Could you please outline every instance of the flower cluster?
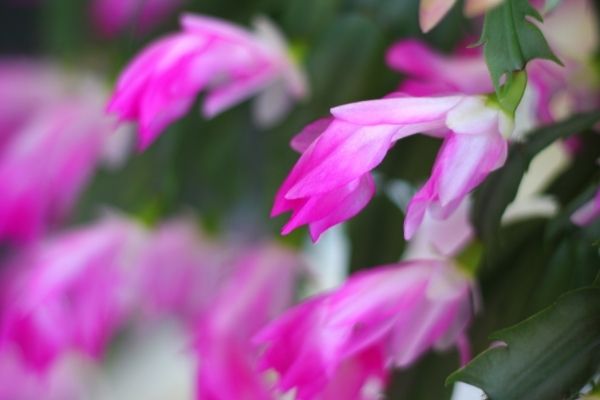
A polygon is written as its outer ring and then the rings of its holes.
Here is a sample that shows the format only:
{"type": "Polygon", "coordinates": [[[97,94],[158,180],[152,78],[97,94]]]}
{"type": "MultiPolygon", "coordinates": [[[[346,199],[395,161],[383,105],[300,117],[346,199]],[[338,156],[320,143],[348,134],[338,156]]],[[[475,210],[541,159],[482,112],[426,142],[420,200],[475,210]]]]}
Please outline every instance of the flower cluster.
{"type": "MultiPolygon", "coordinates": [[[[512,110],[504,104],[501,89],[511,88],[509,75],[500,87],[491,80],[484,52],[475,47],[444,54],[418,39],[404,39],[391,44],[385,55],[386,66],[404,79],[390,82],[384,97],[334,106],[327,115],[307,124],[289,143],[299,157],[275,194],[270,216],[291,213],[280,234],[286,235],[306,224],[310,235],[307,246],[322,246],[326,232],[358,215],[390,180],[376,171],[389,155],[417,135],[425,135],[438,145],[432,165],[427,164],[424,181],[400,182],[407,187],[402,200],[394,199],[403,213],[403,229],[398,228],[398,244],[405,239],[404,255],[349,275],[338,272],[320,289],[310,288],[310,263],[298,252],[259,235],[251,239],[219,224],[213,237],[199,229],[192,215],[161,219],[175,211],[170,201],[182,193],[159,193],[143,207],[127,208],[132,215],[112,213],[74,228],[63,224],[99,164],[119,165],[128,149],[126,131],[115,132],[124,122],[137,124],[139,149],[144,150],[200,100],[202,116],[210,120],[254,96],[253,123],[260,128],[274,127],[311,90],[299,54],[272,22],[259,16],[251,30],[214,17],[188,13],[180,18],[181,30],[149,42],[120,73],[110,97],[99,79],[43,62],[0,60],[0,291],[0,399],[82,399],[105,379],[97,370],[113,361],[110,351],[129,335],[151,336],[155,323],[175,326],[180,351],[190,358],[196,399],[374,400],[381,398],[395,371],[409,368],[431,350],[457,349],[457,366],[471,361],[470,327],[481,308],[477,269],[482,260],[494,257],[478,224],[472,193],[494,172],[511,163],[517,150],[518,175],[533,174],[532,131],[600,107],[599,77],[593,61],[599,38],[589,0],[568,0],[547,13],[540,30],[563,65],[540,59],[528,60],[520,76],[526,76],[512,110]]],[[[91,7],[94,26],[109,39],[130,29],[145,33],[185,3],[178,0],[93,0],[91,7]]],[[[565,211],[551,229],[587,234],[600,219],[600,192],[595,181],[577,196],[560,200],[565,211]]],[[[424,33],[434,28],[457,2],[453,0],[421,0],[419,22],[424,33]]],[[[589,176],[595,172],[587,150],[579,145],[595,132],[563,141],[551,138],[571,158],[581,155],[589,176]]],[[[502,5],[500,0],[465,0],[465,14],[475,17],[502,5]]],[[[155,163],[162,172],[164,158],[180,159],[158,145],[141,169],[155,163]]],[[[178,179],[164,180],[181,192],[178,179]]],[[[239,196],[240,210],[247,210],[244,197],[239,196]]],[[[263,232],[263,226],[251,226],[250,232],[263,232]]],[[[172,171],[189,168],[184,161],[172,171]]]]}

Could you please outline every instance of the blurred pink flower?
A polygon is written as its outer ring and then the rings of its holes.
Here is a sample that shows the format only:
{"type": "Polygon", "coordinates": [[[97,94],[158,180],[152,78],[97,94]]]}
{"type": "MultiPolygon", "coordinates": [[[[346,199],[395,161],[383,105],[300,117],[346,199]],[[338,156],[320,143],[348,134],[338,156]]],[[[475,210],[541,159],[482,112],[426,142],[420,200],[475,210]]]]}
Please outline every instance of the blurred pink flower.
{"type": "Polygon", "coordinates": [[[439,53],[432,49],[424,42],[414,39],[406,39],[397,42],[390,47],[386,54],[386,62],[389,67],[408,76],[399,86],[398,91],[415,96],[421,96],[440,95],[446,93],[484,94],[493,92],[494,88],[484,58],[479,48],[464,54],[460,53],[449,55],[439,53]]]}
{"type": "Polygon", "coordinates": [[[58,70],[49,65],[40,63],[11,61],[0,61],[0,95],[4,101],[0,108],[0,240],[7,239],[17,242],[25,242],[37,238],[66,216],[81,190],[101,160],[115,156],[119,158],[127,146],[124,142],[115,142],[111,135],[114,125],[103,113],[105,93],[94,79],[66,77],[58,70]]]}
{"type": "Polygon", "coordinates": [[[44,371],[66,352],[75,350],[92,357],[101,356],[107,341],[128,315],[134,299],[131,282],[132,269],[144,239],[144,233],[135,225],[117,217],[108,217],[96,224],[42,241],[25,250],[11,262],[2,279],[2,310],[0,322],[0,351],[13,347],[18,348],[25,362],[34,369],[44,371]]]}
{"type": "Polygon", "coordinates": [[[132,28],[138,33],[146,33],[171,15],[181,4],[182,0],[94,0],[91,9],[93,23],[99,32],[106,37],[113,37],[124,31],[128,28],[132,28]]]}
{"type": "Polygon", "coordinates": [[[206,90],[207,94],[202,107],[204,117],[211,118],[238,103],[261,92],[266,97],[258,102],[257,116],[262,124],[276,121],[287,108],[281,105],[291,104],[290,98],[297,100],[307,96],[307,87],[304,76],[292,59],[283,38],[276,28],[264,19],[256,20],[256,32],[251,32],[225,21],[199,15],[187,14],[181,20],[183,31],[156,41],[140,53],[120,76],[108,109],[123,121],[138,121],[140,137],[139,144],[141,148],[147,147],[168,125],[188,112],[200,92],[206,90]],[[268,101],[275,98],[277,104],[268,101]]]}
{"type": "MultiPolygon", "coordinates": [[[[424,32],[428,32],[436,26],[456,3],[456,0],[420,0],[420,10],[419,19],[421,30],[424,32]]],[[[465,14],[470,17],[478,16],[502,2],[502,0],[465,0],[465,14]]]]}
{"type": "Polygon", "coordinates": [[[471,281],[456,270],[451,263],[433,260],[417,260],[371,269],[354,275],[341,287],[329,293],[315,297],[291,309],[257,334],[254,341],[265,346],[260,365],[266,370],[273,369],[278,375],[277,387],[282,391],[296,389],[296,399],[321,399],[322,394],[348,363],[358,363],[363,366],[347,384],[356,391],[344,398],[353,399],[377,398],[365,395],[360,384],[378,382],[382,388],[387,371],[394,367],[407,367],[432,348],[444,348],[457,343],[462,350],[463,335],[472,314],[471,293],[471,281]]]}
{"type": "Polygon", "coordinates": [[[528,71],[531,78],[540,90],[540,106],[545,108],[546,121],[559,120],[578,112],[594,110],[600,108],[600,75],[596,67],[596,52],[600,43],[600,38],[594,3],[589,0],[570,0],[560,2],[556,8],[544,16],[544,22],[540,27],[550,46],[563,63],[564,67],[548,61],[536,60],[528,71]]]}
{"type": "Polygon", "coordinates": [[[279,314],[292,303],[299,263],[294,254],[273,245],[260,245],[241,255],[234,268],[235,272],[213,301],[210,311],[198,326],[197,350],[199,355],[198,388],[197,398],[202,400],[257,399],[274,399],[266,379],[257,368],[258,351],[251,344],[251,337],[268,322],[279,314]]]}
{"type": "Polygon", "coordinates": [[[581,226],[585,226],[590,224],[597,220],[600,216],[600,188],[596,193],[594,197],[583,205],[577,210],[573,213],[571,217],[571,221],[575,224],[581,226]]]}
{"type": "Polygon", "coordinates": [[[410,202],[405,222],[405,238],[410,239],[428,211],[438,218],[447,218],[458,206],[464,197],[492,171],[504,164],[507,150],[507,142],[504,136],[509,136],[512,130],[511,124],[501,110],[487,105],[484,96],[453,95],[438,97],[408,97],[398,93],[393,97],[349,104],[331,109],[334,118],[318,121],[306,127],[292,143],[297,149],[307,147],[278,191],[272,211],[273,216],[292,210],[292,216],[282,230],[283,235],[302,225],[308,224],[313,242],[325,230],[356,215],[369,202],[376,189],[370,171],[382,162],[387,152],[399,139],[422,132],[433,136],[444,137],[444,143],[436,160],[431,177],[410,202]]]}
{"type": "Polygon", "coordinates": [[[67,363],[62,363],[53,367],[48,373],[41,375],[30,369],[23,361],[18,352],[5,349],[0,352],[0,400],[80,400],[84,398],[85,386],[81,372],[81,366],[71,360],[67,363]]]}
{"type": "Polygon", "coordinates": [[[149,314],[161,317],[172,316],[191,326],[196,324],[201,316],[210,310],[219,290],[229,277],[232,268],[227,265],[225,257],[233,249],[226,249],[202,236],[195,225],[182,218],[164,223],[153,232],[146,245],[140,260],[139,277],[140,293],[152,293],[152,296],[144,296],[140,306],[149,314]]]}

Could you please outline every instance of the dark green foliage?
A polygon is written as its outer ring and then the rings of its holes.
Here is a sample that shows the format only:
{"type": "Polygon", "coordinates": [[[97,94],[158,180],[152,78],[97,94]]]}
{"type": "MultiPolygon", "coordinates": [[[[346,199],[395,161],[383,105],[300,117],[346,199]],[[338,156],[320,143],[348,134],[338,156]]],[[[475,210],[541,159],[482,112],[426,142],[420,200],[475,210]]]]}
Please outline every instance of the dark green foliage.
{"type": "Polygon", "coordinates": [[[531,5],[528,0],[505,0],[501,5],[493,9],[486,14],[483,31],[479,42],[484,45],[484,54],[496,91],[500,92],[501,78],[505,75],[508,83],[511,78],[513,72],[523,70],[528,62],[536,58],[552,60],[560,63],[549,47],[541,31],[529,19],[542,21],[542,17],[531,5]]]}
{"type": "Polygon", "coordinates": [[[483,352],[474,359],[465,367],[454,373],[448,378],[448,382],[463,381],[482,388],[491,400],[517,400],[521,399],[542,400],[563,399],[579,389],[597,369],[600,355],[600,288],[594,287],[570,292],[561,296],[555,304],[514,326],[494,333],[490,338],[502,343],[483,352]]]}

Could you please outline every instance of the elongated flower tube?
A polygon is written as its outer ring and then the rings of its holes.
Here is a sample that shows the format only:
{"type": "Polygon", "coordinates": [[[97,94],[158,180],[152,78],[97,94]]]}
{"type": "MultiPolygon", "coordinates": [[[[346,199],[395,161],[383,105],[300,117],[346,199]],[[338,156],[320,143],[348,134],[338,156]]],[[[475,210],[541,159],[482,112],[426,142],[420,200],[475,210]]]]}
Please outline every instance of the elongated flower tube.
{"type": "Polygon", "coordinates": [[[25,362],[35,370],[44,371],[66,352],[75,350],[92,357],[101,357],[107,341],[128,315],[134,298],[131,285],[132,265],[138,256],[140,247],[144,240],[144,234],[136,225],[116,217],[108,217],[99,223],[40,242],[24,252],[13,261],[3,276],[2,311],[0,322],[0,351],[13,347],[18,348],[25,362]]]}
{"type": "Polygon", "coordinates": [[[483,96],[452,95],[437,97],[410,97],[399,94],[393,97],[344,105],[331,109],[333,118],[318,121],[305,128],[291,144],[299,149],[310,143],[278,191],[272,211],[273,216],[292,210],[290,221],[281,229],[284,235],[301,225],[308,224],[313,242],[325,230],[356,215],[370,200],[376,190],[369,172],[379,164],[396,141],[405,137],[422,132],[437,137],[444,137],[444,143],[438,155],[430,178],[410,202],[405,222],[405,238],[410,239],[428,211],[438,218],[446,218],[455,210],[465,196],[492,171],[504,163],[507,150],[506,136],[510,135],[511,127],[502,111],[488,104],[483,96]]]}
{"type": "MultiPolygon", "coordinates": [[[[354,275],[341,287],[333,291],[310,299],[290,310],[258,333],[254,342],[265,347],[261,360],[263,369],[273,369],[278,375],[277,386],[283,392],[294,389],[298,400],[318,399],[345,363],[369,353],[373,356],[371,367],[363,369],[362,382],[381,376],[381,370],[388,370],[394,367],[407,367],[431,348],[445,348],[460,341],[471,315],[471,281],[455,269],[451,263],[437,260],[417,260],[370,269],[354,275]]],[[[355,399],[366,398],[359,395],[347,398],[355,399]]]]}
{"type": "Polygon", "coordinates": [[[137,33],[145,33],[161,22],[175,11],[181,4],[181,0],[94,0],[91,7],[92,20],[99,33],[107,37],[112,37],[124,31],[128,28],[137,33]]]}
{"type": "MultiPolygon", "coordinates": [[[[455,4],[457,0],[420,0],[419,20],[421,29],[424,32],[428,32],[438,24],[455,4]]],[[[465,14],[471,17],[479,15],[501,3],[503,0],[466,0],[465,5],[465,14]]]]}
{"type": "Polygon", "coordinates": [[[168,125],[188,112],[200,91],[207,91],[202,108],[203,115],[209,119],[246,99],[261,92],[266,96],[258,101],[257,116],[261,123],[270,123],[278,119],[288,108],[281,106],[302,98],[307,94],[305,78],[290,56],[283,38],[273,25],[263,18],[256,21],[256,32],[251,32],[228,22],[204,16],[188,14],[181,19],[182,31],[168,36],[153,43],[139,54],[120,76],[115,91],[108,107],[109,112],[116,114],[122,121],[137,121],[139,125],[139,144],[141,148],[147,147],[168,125]],[[270,114],[268,110],[276,110],[278,115],[270,114]],[[275,105],[268,99],[277,98],[275,105]]]}
{"type": "Polygon", "coordinates": [[[4,101],[0,108],[0,239],[20,243],[34,240],[65,218],[85,184],[102,161],[120,157],[127,149],[127,142],[114,142],[127,136],[112,136],[113,122],[102,112],[105,95],[97,80],[91,77],[67,77],[59,70],[47,64],[21,61],[2,60],[0,64],[0,95],[4,101]]]}
{"type": "Polygon", "coordinates": [[[590,224],[597,220],[600,216],[600,188],[596,193],[594,197],[583,205],[577,210],[573,213],[571,217],[571,221],[575,224],[581,226],[585,226],[590,224]]]}
{"type": "Polygon", "coordinates": [[[223,399],[247,399],[266,400],[273,399],[267,378],[257,369],[259,351],[251,345],[251,339],[256,332],[291,304],[298,270],[299,262],[292,252],[271,245],[260,245],[241,255],[236,264],[232,277],[220,291],[214,301],[210,311],[198,326],[197,348],[199,359],[197,398],[202,400],[223,399]]]}

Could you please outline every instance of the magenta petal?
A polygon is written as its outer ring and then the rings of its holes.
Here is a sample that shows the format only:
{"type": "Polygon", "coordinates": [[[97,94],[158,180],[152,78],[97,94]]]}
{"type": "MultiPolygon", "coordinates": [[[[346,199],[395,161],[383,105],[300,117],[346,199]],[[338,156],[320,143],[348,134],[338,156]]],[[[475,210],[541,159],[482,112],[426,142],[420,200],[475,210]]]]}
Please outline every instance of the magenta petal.
{"type": "Polygon", "coordinates": [[[375,194],[375,184],[371,174],[365,174],[359,181],[353,190],[345,196],[340,199],[334,210],[324,217],[309,224],[311,238],[315,243],[322,233],[331,227],[343,222],[355,216],[368,204],[375,194]]]}
{"type": "Polygon", "coordinates": [[[333,117],[325,117],[317,120],[311,123],[304,128],[296,135],[292,139],[290,144],[293,149],[301,154],[306,151],[309,147],[329,126],[333,121],[333,117]]]}
{"type": "Polygon", "coordinates": [[[288,223],[282,228],[282,234],[288,234],[294,229],[305,224],[309,224],[311,237],[315,243],[321,234],[330,227],[342,222],[353,217],[365,207],[371,199],[375,193],[375,187],[374,182],[370,174],[365,174],[364,176],[340,188],[327,193],[323,195],[313,196],[304,203],[296,208],[288,223]]]}
{"type": "Polygon", "coordinates": [[[302,166],[305,172],[284,195],[288,199],[295,199],[317,194],[321,194],[350,182],[361,176],[372,169],[381,162],[391,146],[396,127],[387,125],[347,129],[347,124],[339,124],[335,121],[313,144],[313,151],[304,153],[296,166],[302,166]]]}

